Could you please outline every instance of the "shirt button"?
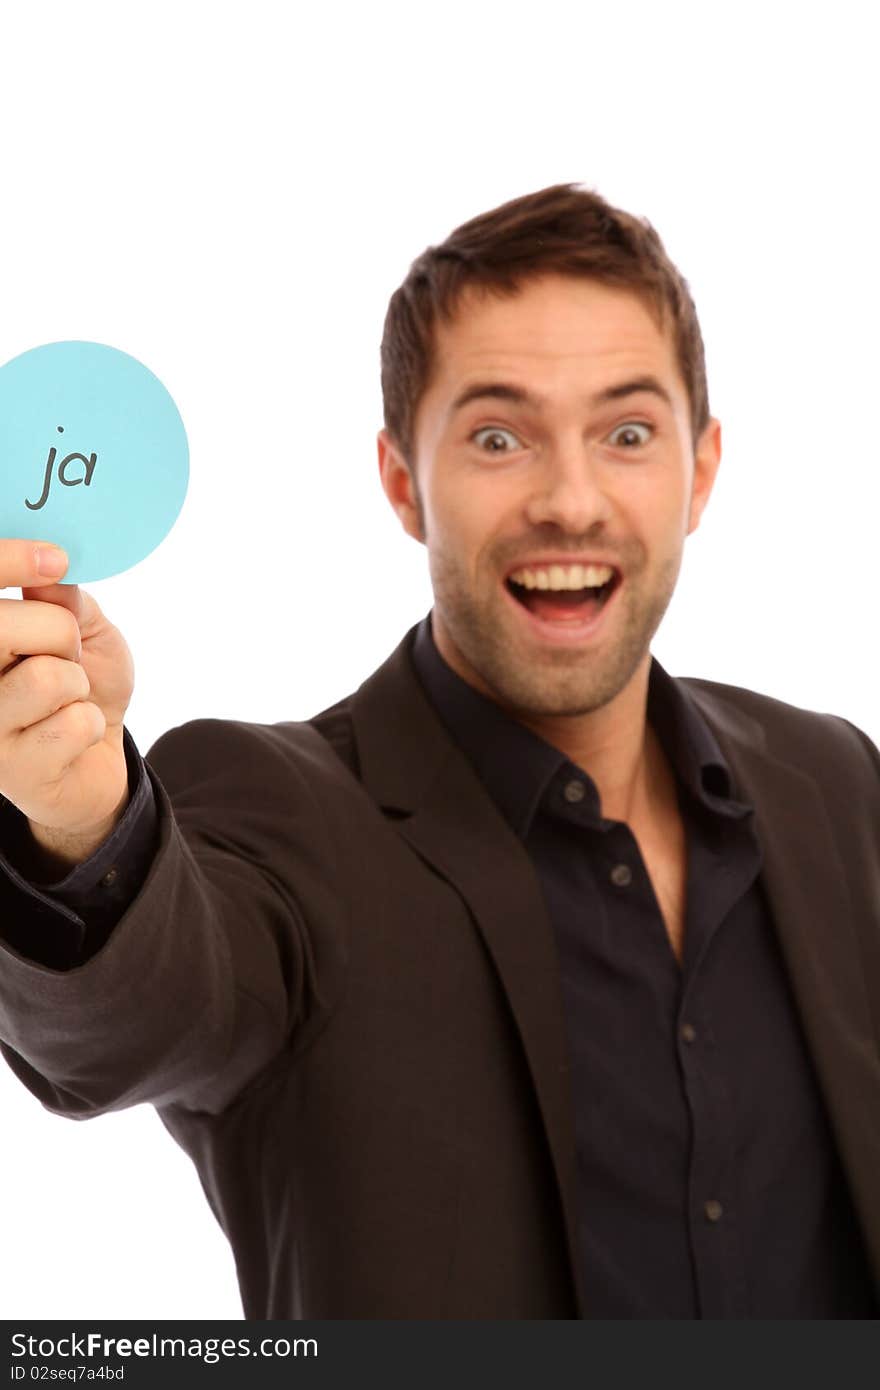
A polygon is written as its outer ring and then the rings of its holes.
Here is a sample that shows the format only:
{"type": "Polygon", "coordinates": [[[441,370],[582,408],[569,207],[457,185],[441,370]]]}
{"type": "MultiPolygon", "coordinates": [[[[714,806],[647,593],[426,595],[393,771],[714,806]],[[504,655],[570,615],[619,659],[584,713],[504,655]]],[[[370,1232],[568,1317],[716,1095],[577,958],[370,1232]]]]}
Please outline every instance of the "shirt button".
{"type": "Polygon", "coordinates": [[[582,781],[575,779],[571,779],[565,786],[563,793],[566,801],[573,804],[578,803],[584,799],[585,793],[585,787],[582,781]]]}
{"type": "Polygon", "coordinates": [[[683,1041],[690,1044],[694,1042],[696,1038],[696,1030],[690,1023],[684,1023],[680,1030],[680,1035],[683,1041]]]}
{"type": "Polygon", "coordinates": [[[610,873],[611,881],[617,886],[628,886],[632,880],[632,873],[628,865],[621,863],[614,866],[610,873]]]}
{"type": "Polygon", "coordinates": [[[723,1208],[721,1203],[716,1200],[708,1200],[704,1206],[704,1211],[708,1220],[712,1222],[716,1222],[720,1220],[723,1214],[723,1208]]]}
{"type": "Polygon", "coordinates": [[[108,887],[114,883],[118,875],[118,869],[114,866],[101,878],[100,882],[101,886],[108,887]]]}

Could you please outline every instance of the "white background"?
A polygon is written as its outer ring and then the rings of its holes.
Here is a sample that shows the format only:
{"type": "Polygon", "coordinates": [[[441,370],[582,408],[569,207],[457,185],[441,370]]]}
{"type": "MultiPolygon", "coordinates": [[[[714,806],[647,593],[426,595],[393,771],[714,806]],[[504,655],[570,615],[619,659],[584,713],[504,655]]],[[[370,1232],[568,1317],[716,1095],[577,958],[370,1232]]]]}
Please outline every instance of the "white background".
{"type": "MultiPolygon", "coordinates": [[[[578,181],[653,223],[692,287],[706,340],[711,410],[723,421],[723,469],[700,531],[689,541],[679,590],[653,648],[668,670],[742,684],[812,708],[844,714],[880,741],[877,664],[878,327],[877,93],[871,7],[863,4],[491,3],[309,7],[278,3],[31,3],[0,9],[1,362],[40,343],[74,337],[112,344],[143,360],[173,393],[189,433],[192,476],[185,508],[168,541],[134,571],[89,588],[130,641],[138,676],[127,724],[143,752],[164,729],[204,715],[266,722],[307,717],[355,688],[431,605],[424,551],[402,535],[378,485],[375,436],[382,423],[378,351],[386,303],[416,255],[471,215],[557,181],[578,181]]],[[[50,1116],[1,1066],[0,1317],[240,1317],[233,1262],[188,1162],[148,1107],[79,1124],[50,1116]]]]}

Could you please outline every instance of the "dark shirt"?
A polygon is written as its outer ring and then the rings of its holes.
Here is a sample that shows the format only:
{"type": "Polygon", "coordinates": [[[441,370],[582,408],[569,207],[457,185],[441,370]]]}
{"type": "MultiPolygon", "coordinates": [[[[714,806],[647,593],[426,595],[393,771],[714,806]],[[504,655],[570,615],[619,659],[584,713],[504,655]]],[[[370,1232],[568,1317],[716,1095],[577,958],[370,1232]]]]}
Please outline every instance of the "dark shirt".
{"type": "MultiPolygon", "coordinates": [[[[648,713],[675,771],[690,850],[684,960],[678,967],[636,841],[626,825],[604,820],[590,776],[463,682],[440,658],[425,618],[413,648],[415,665],[430,700],[521,840],[536,869],[558,944],[570,1054],[578,1165],[582,1270],[589,1318],[809,1318],[874,1316],[864,1253],[790,995],[759,879],[761,859],[750,806],[738,798],[715,740],[682,688],[652,664],[648,713]]],[[[12,947],[54,969],[69,969],[93,956],[140,889],[157,849],[158,819],[151,771],[125,731],[131,801],[113,834],[90,859],[53,884],[33,884],[17,870],[26,861],[27,823],[15,807],[0,797],[0,932],[12,947]]]]}
{"type": "Polygon", "coordinates": [[[875,1313],[869,1270],[796,1012],[760,880],[762,858],[751,805],[738,793],[717,742],[684,689],[652,661],[647,714],[674,771],[688,845],[687,902],[682,964],[677,961],[636,839],[626,824],[603,818],[597,789],[589,775],[462,680],[441,658],[426,618],[413,645],[416,669],[434,707],[529,854],[537,873],[558,947],[570,1058],[577,1153],[580,1252],[588,1318],[868,1318],[875,1313]]]}

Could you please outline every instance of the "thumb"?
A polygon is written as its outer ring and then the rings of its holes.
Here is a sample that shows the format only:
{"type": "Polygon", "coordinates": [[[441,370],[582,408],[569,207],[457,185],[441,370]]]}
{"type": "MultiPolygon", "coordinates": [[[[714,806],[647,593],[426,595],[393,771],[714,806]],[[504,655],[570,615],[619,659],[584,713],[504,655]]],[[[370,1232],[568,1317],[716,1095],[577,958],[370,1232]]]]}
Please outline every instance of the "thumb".
{"type": "Polygon", "coordinates": [[[45,601],[67,609],[73,613],[79,625],[83,641],[98,634],[107,621],[94,598],[86,591],[80,589],[79,585],[58,583],[49,585],[30,587],[23,587],[21,591],[23,599],[45,601]]]}

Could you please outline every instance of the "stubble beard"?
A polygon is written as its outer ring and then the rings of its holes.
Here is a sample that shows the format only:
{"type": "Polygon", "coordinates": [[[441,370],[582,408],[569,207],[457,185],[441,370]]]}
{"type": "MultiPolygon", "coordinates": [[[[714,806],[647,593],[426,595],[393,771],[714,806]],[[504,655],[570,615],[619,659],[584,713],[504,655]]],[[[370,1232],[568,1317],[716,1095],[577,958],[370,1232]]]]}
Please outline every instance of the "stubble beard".
{"type": "Polygon", "coordinates": [[[461,657],[488,688],[495,701],[516,715],[575,716],[590,713],[609,703],[628,685],[644,658],[671,600],[681,564],[681,551],[666,558],[652,583],[646,575],[644,563],[625,571],[625,582],[614,600],[620,610],[612,617],[619,634],[613,645],[606,638],[601,647],[591,651],[545,648],[540,651],[514,633],[515,615],[507,612],[504,596],[499,591],[497,578],[488,577],[485,596],[478,596],[469,586],[455,559],[434,548],[430,560],[436,611],[461,657]]]}

